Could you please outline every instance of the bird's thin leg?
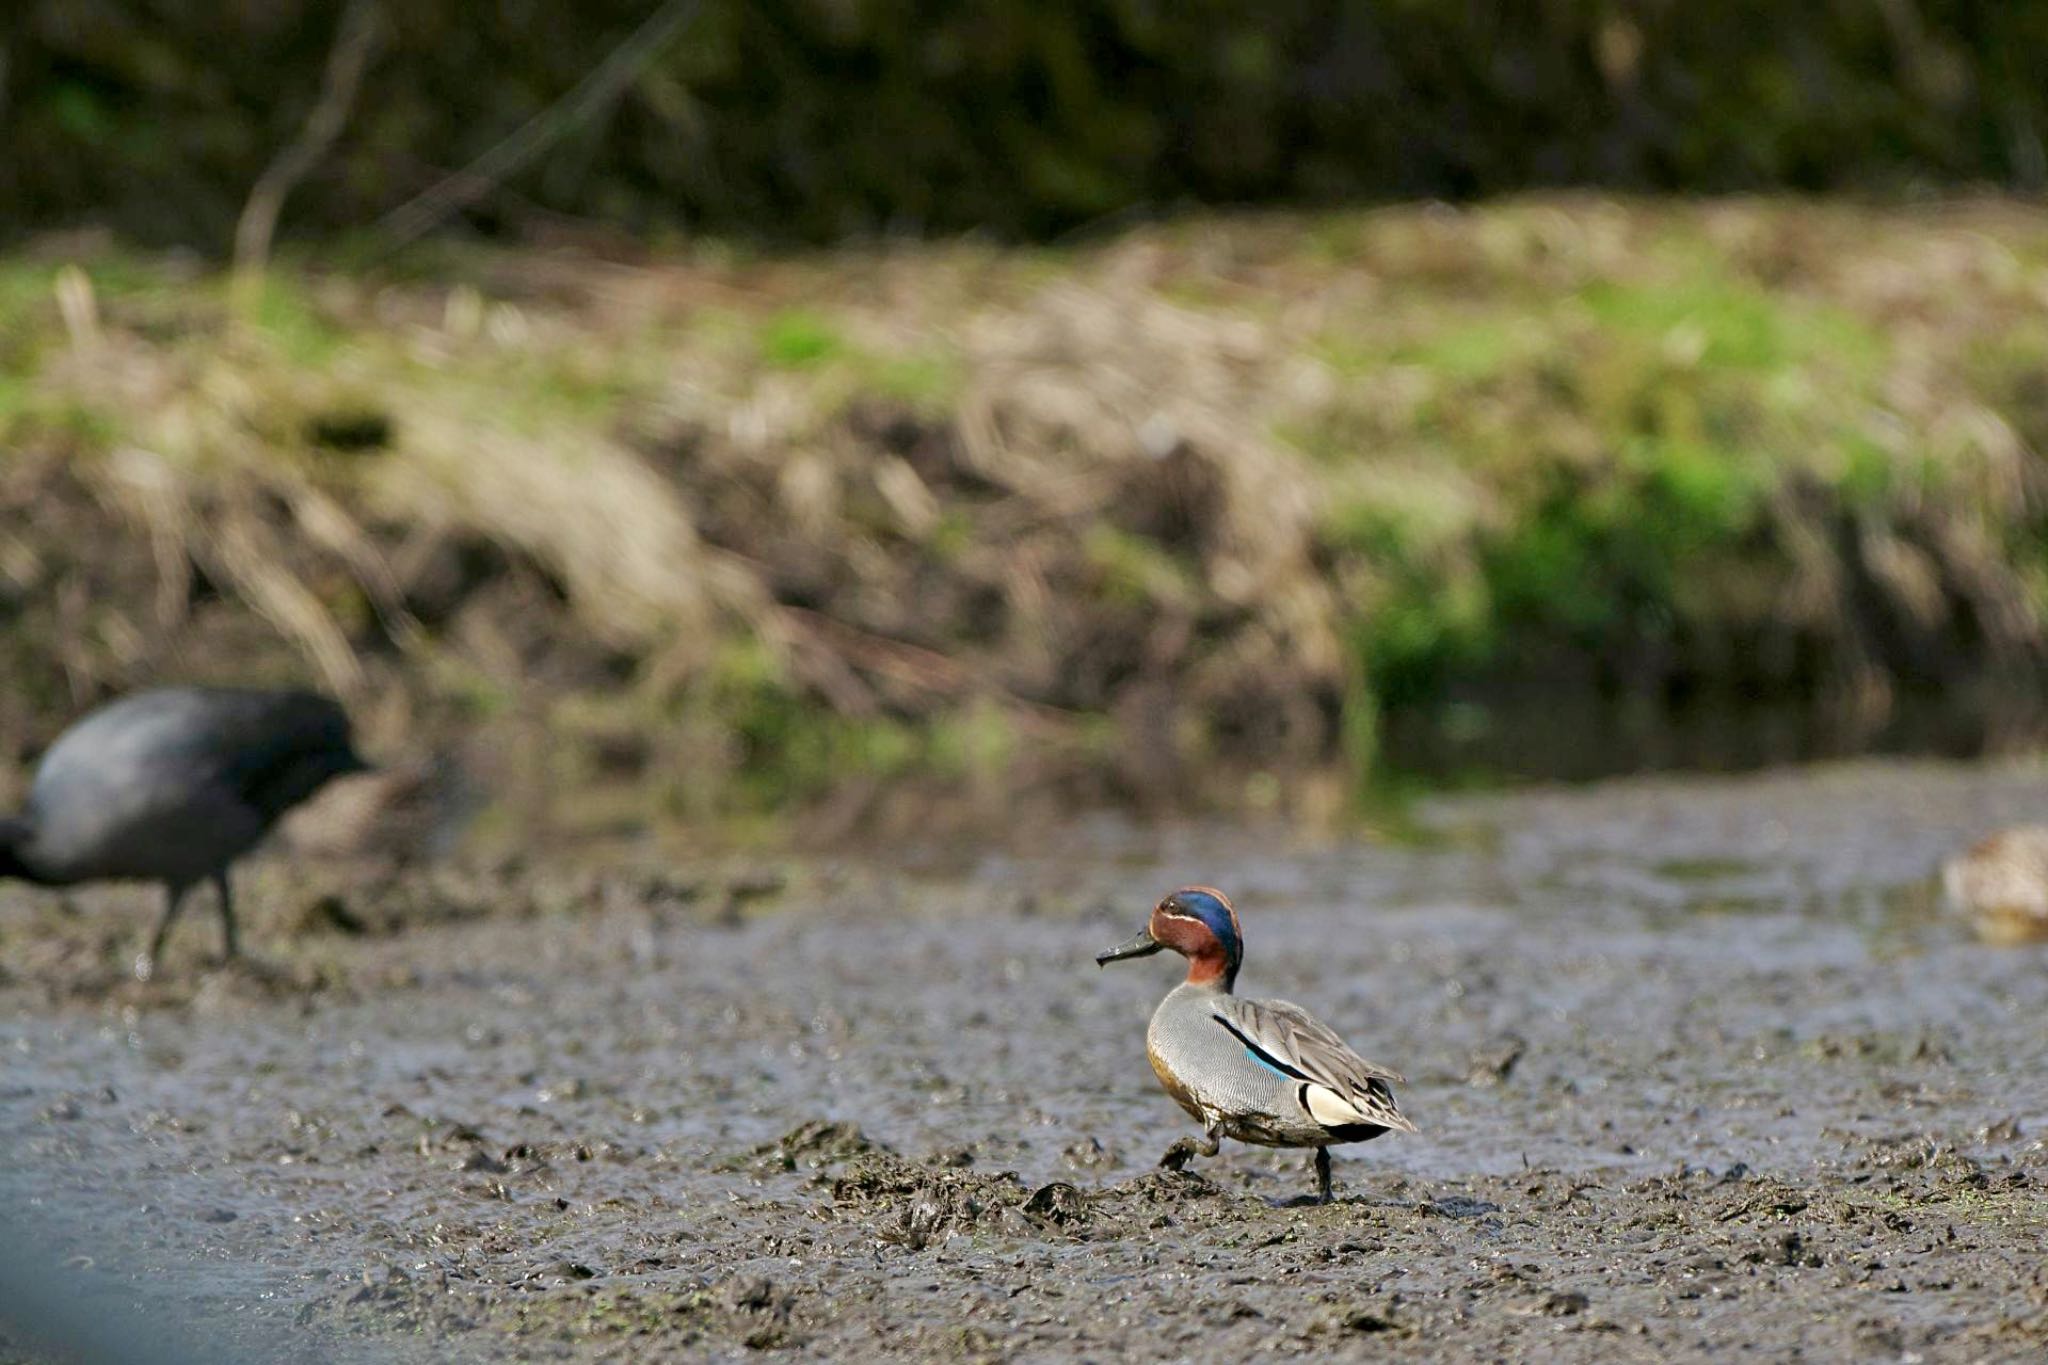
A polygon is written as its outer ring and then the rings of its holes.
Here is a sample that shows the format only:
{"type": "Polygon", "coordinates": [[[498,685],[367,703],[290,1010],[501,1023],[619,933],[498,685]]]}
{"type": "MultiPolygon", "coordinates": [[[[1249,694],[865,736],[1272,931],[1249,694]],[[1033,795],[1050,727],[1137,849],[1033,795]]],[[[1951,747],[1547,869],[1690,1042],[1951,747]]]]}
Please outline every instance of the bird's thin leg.
{"type": "Polygon", "coordinates": [[[213,874],[222,924],[224,961],[232,961],[240,956],[237,927],[233,909],[228,872],[225,866],[213,874]]]}
{"type": "Polygon", "coordinates": [[[1162,1168],[1178,1171],[1183,1169],[1188,1160],[1196,1156],[1207,1158],[1216,1156],[1220,1150],[1220,1130],[1215,1124],[1205,1125],[1205,1141],[1199,1143],[1191,1138],[1183,1138],[1175,1142],[1162,1156],[1158,1164],[1162,1168]]]}
{"type": "Polygon", "coordinates": [[[182,883],[166,883],[165,903],[150,938],[146,952],[135,962],[134,971],[138,980],[149,981],[155,974],[168,932],[181,912],[188,887],[182,883]]]}
{"type": "Polygon", "coordinates": [[[1327,1204],[1333,1200],[1332,1163],[1327,1147],[1319,1146],[1315,1149],[1314,1166],[1318,1182],[1318,1194],[1319,1202],[1327,1204]]]}

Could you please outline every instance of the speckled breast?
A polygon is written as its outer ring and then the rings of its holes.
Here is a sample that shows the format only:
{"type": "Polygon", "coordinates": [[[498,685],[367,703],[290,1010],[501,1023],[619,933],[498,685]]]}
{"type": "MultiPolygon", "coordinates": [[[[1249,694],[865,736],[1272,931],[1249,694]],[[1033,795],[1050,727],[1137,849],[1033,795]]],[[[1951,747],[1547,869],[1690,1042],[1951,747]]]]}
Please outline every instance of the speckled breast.
{"type": "Polygon", "coordinates": [[[1147,1047],[1148,1059],[1163,1088],[1185,1110],[1206,1127],[1213,1116],[1202,1105],[1191,1088],[1182,1082],[1161,1054],[1152,1035],[1148,1032],[1147,1047]]]}

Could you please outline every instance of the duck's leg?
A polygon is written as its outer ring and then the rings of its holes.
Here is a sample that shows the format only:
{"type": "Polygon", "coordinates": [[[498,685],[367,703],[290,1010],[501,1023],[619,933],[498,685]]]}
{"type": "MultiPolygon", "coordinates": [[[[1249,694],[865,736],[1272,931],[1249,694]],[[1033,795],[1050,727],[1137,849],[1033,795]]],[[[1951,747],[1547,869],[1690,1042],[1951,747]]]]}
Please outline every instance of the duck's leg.
{"type": "Polygon", "coordinates": [[[138,980],[148,981],[155,975],[163,947],[170,929],[182,910],[188,886],[182,883],[166,882],[165,887],[165,903],[150,937],[146,951],[134,964],[134,974],[138,980]]]}
{"type": "Polygon", "coordinates": [[[1158,1164],[1161,1168],[1179,1171],[1183,1169],[1188,1160],[1196,1156],[1207,1158],[1216,1156],[1220,1150],[1220,1131],[1216,1124],[1205,1125],[1205,1141],[1199,1142],[1192,1138],[1183,1138],[1174,1143],[1162,1156],[1158,1164]]]}
{"type": "Polygon", "coordinates": [[[227,867],[223,866],[214,873],[212,878],[217,894],[219,911],[222,923],[224,960],[232,961],[239,957],[240,953],[236,920],[234,914],[227,867]]]}
{"type": "Polygon", "coordinates": [[[1318,1198],[1320,1203],[1328,1204],[1333,1199],[1332,1162],[1326,1145],[1315,1147],[1314,1167],[1318,1182],[1318,1198]]]}

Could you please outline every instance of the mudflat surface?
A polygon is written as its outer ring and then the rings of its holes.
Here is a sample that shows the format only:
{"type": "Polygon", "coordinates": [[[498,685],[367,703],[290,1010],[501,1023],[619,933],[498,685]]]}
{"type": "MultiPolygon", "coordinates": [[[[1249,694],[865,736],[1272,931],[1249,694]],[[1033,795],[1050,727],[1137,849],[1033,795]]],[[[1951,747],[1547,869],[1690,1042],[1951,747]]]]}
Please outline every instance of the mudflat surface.
{"type": "Polygon", "coordinates": [[[1428,805],[1421,842],[1293,838],[1286,830],[1081,822],[986,851],[733,867],[605,864],[468,874],[440,868],[347,887],[332,905],[275,859],[244,880],[267,975],[204,971],[205,919],[189,915],[187,957],[146,988],[121,979],[119,959],[143,933],[146,892],[0,893],[0,1214],[38,1238],[23,1263],[57,1298],[9,1307],[32,1324],[60,1302],[137,1311],[165,1353],[182,1340],[196,1358],[637,1360],[657,1356],[959,1359],[1189,1358],[1398,1353],[1403,1359],[1688,1360],[1740,1346],[1756,1357],[2041,1360],[2048,1331],[2048,947],[1987,948],[1939,910],[1929,878],[1940,857],[1994,826],[2048,816],[2048,769],[1859,765],[1731,782],[1644,782],[1428,805]],[[1337,1150],[1338,1202],[1314,1208],[1307,1155],[1233,1146],[1177,1175],[1154,1162],[1189,1126],[1145,1064],[1144,1019],[1175,975],[1167,957],[1095,969],[1091,954],[1136,929],[1158,893],[1194,880],[1234,893],[1249,944],[1240,990],[1300,1001],[1410,1080],[1399,1096],[1423,1132],[1337,1150]]]}

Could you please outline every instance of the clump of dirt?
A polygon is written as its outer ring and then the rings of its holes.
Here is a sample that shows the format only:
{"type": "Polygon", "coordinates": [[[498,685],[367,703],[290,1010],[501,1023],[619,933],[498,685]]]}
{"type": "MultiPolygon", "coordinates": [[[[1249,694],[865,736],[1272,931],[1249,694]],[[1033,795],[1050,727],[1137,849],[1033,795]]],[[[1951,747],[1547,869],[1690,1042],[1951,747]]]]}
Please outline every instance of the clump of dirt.
{"type": "Polygon", "coordinates": [[[750,1351],[770,1351],[803,1346],[810,1338],[799,1311],[800,1297],[770,1276],[744,1273],[678,1291],[628,1287],[598,1289],[567,1314],[546,1313],[550,1320],[562,1318],[563,1335],[600,1345],[620,1339],[658,1344],[663,1354],[738,1347],[750,1351]]]}
{"type": "Polygon", "coordinates": [[[1091,1222],[1090,1199],[1072,1184],[1056,1181],[1030,1190],[1011,1172],[984,1174],[949,1165],[915,1163],[889,1153],[872,1153],[863,1157],[830,1185],[833,1209],[842,1216],[857,1217],[874,1229],[877,1240],[918,1252],[952,1233],[990,1228],[1011,1236],[1030,1237],[1079,1231],[1091,1222]]]}
{"type": "MultiPolygon", "coordinates": [[[[792,1335],[790,1323],[796,1297],[780,1288],[774,1280],[762,1275],[746,1275],[733,1278],[713,1288],[710,1294],[712,1316],[724,1318],[725,1335],[738,1338],[741,1344],[751,1350],[761,1350],[801,1344],[801,1339],[792,1335]]],[[[706,1325],[715,1335],[717,1323],[706,1325]]]]}
{"type": "Polygon", "coordinates": [[[1098,1137],[1089,1136],[1071,1144],[1063,1150],[1062,1157],[1066,1164],[1078,1170],[1089,1170],[1117,1164],[1121,1158],[1116,1150],[1103,1144],[1098,1137]]]}
{"type": "Polygon", "coordinates": [[[1055,1181],[1042,1186],[1033,1191],[1022,1207],[1024,1213],[1039,1220],[1044,1224],[1067,1226],[1085,1223],[1089,1217],[1089,1197],[1075,1186],[1067,1182],[1055,1181]]]}
{"type": "Polygon", "coordinates": [[[392,1263],[363,1268],[352,1286],[338,1287],[302,1305],[293,1318],[300,1328],[336,1322],[366,1311],[381,1316],[406,1332],[436,1335],[458,1334],[475,1329],[476,1319],[465,1310],[461,1300],[449,1292],[451,1283],[444,1269],[420,1272],[392,1263]]]}
{"type": "Polygon", "coordinates": [[[1526,1043],[1519,1037],[1509,1035],[1492,1039],[1472,1051],[1467,1077],[1468,1084],[1479,1086],[1499,1085],[1506,1082],[1526,1052],[1526,1043]]]}
{"type": "Polygon", "coordinates": [[[818,1168],[843,1162],[864,1154],[884,1151],[853,1123],[813,1119],[800,1124],[775,1141],[757,1147],[750,1156],[750,1164],[757,1170],[777,1169],[787,1171],[818,1168]]]}

